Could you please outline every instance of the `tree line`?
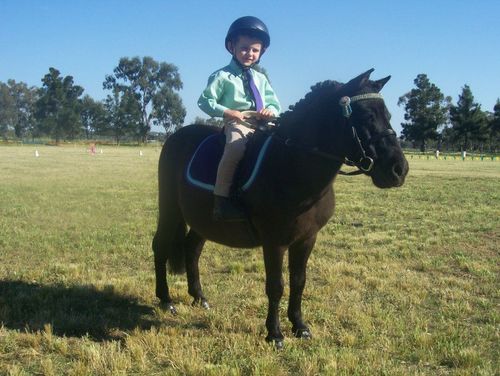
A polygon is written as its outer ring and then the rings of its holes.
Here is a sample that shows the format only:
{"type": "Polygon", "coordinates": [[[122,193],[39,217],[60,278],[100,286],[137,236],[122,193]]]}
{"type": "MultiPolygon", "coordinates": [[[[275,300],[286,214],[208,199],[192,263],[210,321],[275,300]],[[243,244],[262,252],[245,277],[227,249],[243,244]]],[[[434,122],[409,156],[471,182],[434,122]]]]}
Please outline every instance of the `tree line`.
{"type": "Polygon", "coordinates": [[[452,104],[451,97],[445,96],[437,86],[429,80],[426,74],[419,74],[414,81],[416,87],[399,98],[398,105],[404,106],[405,110],[404,118],[406,122],[402,123],[402,130],[401,139],[424,152],[427,148],[429,143],[433,143],[437,150],[445,149],[450,150],[471,150],[496,152],[500,146],[500,102],[498,98],[492,112],[483,111],[480,104],[475,101],[471,89],[468,85],[464,85],[456,105],[452,104]]]}
{"type": "MultiPolygon", "coordinates": [[[[82,138],[93,139],[102,136],[113,137],[117,143],[124,138],[145,142],[150,135],[153,125],[163,127],[167,136],[183,125],[186,112],[179,94],[183,85],[177,67],[169,63],[156,61],[150,57],[123,57],[110,75],[105,76],[102,87],[109,92],[104,100],[98,102],[84,93],[84,88],[76,84],[72,76],[64,76],[52,66],[41,80],[42,87],[29,87],[26,83],[9,80],[5,83],[0,82],[0,137],[6,138],[49,137],[57,142],[82,138]]],[[[500,146],[500,99],[496,103],[492,112],[483,111],[480,104],[475,101],[470,87],[465,84],[455,106],[425,74],[419,74],[414,81],[416,87],[399,98],[398,105],[404,106],[405,112],[401,140],[404,146],[411,146],[425,151],[431,143],[436,149],[497,151],[500,146]]],[[[196,123],[221,125],[217,119],[205,119],[196,117],[196,123]]]]}
{"type": "Polygon", "coordinates": [[[140,142],[145,142],[151,131],[153,125],[163,127],[166,133],[171,133],[183,124],[186,113],[179,92],[182,88],[182,82],[176,66],[165,62],[158,62],[150,57],[122,57],[111,75],[106,75],[102,85],[109,93],[103,101],[96,101],[88,95],[84,95],[84,88],[76,84],[72,76],[62,76],[60,71],[53,67],[49,68],[49,72],[41,79],[42,87],[30,87],[25,83],[10,79],[5,83],[0,82],[0,137],[6,139],[10,137],[23,138],[50,137],[58,143],[62,140],[72,140],[84,137],[90,139],[102,136],[111,136],[118,142],[125,137],[135,139],[140,142]]]}

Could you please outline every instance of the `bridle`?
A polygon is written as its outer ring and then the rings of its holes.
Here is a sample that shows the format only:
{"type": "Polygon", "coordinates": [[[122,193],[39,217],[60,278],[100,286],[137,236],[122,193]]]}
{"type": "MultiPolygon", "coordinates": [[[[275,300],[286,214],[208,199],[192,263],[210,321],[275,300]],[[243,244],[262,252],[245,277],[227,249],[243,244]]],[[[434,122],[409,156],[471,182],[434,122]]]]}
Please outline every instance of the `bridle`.
{"type": "MultiPolygon", "coordinates": [[[[351,123],[350,118],[353,112],[350,104],[365,100],[383,100],[382,94],[376,93],[368,93],[351,97],[345,96],[340,99],[339,104],[342,109],[342,114],[346,120],[346,127],[351,127],[352,135],[352,139],[361,158],[356,160],[346,157],[324,152],[315,147],[304,146],[290,138],[283,139],[286,146],[293,147],[302,151],[328,159],[340,162],[350,166],[356,166],[358,170],[347,173],[339,170],[339,174],[346,175],[355,175],[369,173],[373,168],[374,162],[373,158],[367,156],[366,152],[354,126],[351,123]]],[[[396,136],[395,130],[388,128],[370,138],[365,142],[368,146],[385,137],[392,136],[396,136]]]]}
{"type": "MultiPolygon", "coordinates": [[[[339,104],[341,106],[343,115],[346,119],[346,126],[351,127],[353,139],[361,157],[358,161],[354,161],[348,158],[345,158],[346,160],[345,164],[358,167],[358,170],[350,173],[346,173],[342,171],[339,172],[340,174],[349,175],[361,174],[370,172],[372,169],[374,164],[374,160],[366,155],[366,152],[358,135],[355,127],[350,122],[350,118],[353,112],[350,104],[353,103],[365,100],[383,100],[382,94],[376,93],[368,93],[351,97],[345,96],[340,99],[339,104]]],[[[366,140],[366,145],[371,145],[375,142],[385,137],[392,136],[396,136],[395,130],[388,128],[366,140]]]]}

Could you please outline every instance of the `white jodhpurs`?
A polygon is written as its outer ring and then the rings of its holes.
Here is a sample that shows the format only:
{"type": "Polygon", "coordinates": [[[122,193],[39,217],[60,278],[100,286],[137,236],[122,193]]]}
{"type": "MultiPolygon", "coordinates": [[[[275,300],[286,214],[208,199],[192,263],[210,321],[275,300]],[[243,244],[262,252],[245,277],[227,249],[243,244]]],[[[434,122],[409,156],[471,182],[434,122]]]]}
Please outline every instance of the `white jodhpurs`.
{"type": "Polygon", "coordinates": [[[243,157],[248,139],[248,138],[254,131],[254,130],[243,125],[233,122],[225,124],[224,132],[226,138],[226,142],[222,158],[218,167],[216,181],[214,190],[214,194],[220,196],[229,197],[231,187],[238,164],[243,157]]]}

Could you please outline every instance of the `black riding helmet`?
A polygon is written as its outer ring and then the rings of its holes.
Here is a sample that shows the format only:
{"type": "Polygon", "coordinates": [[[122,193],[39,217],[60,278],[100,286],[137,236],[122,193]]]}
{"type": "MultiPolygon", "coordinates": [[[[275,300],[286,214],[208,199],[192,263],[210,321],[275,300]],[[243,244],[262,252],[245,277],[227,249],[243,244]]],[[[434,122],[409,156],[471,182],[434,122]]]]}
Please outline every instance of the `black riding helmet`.
{"type": "Polygon", "coordinates": [[[230,26],[225,39],[225,46],[228,51],[232,53],[228,46],[228,42],[232,40],[239,35],[246,35],[257,38],[262,41],[263,45],[261,56],[270,45],[270,36],[266,25],[259,19],[255,17],[251,16],[244,16],[234,21],[230,26]]]}

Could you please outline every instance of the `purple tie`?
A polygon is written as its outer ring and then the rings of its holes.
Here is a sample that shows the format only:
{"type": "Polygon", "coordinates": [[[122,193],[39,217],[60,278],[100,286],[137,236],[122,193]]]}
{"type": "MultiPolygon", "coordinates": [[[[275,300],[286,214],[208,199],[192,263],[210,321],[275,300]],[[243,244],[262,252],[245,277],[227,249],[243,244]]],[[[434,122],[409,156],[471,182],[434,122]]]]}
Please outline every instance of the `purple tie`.
{"type": "Polygon", "coordinates": [[[263,103],[262,98],[259,91],[254,82],[253,77],[250,71],[250,69],[248,69],[244,71],[250,87],[256,106],[256,111],[258,112],[263,109],[263,103]]]}

